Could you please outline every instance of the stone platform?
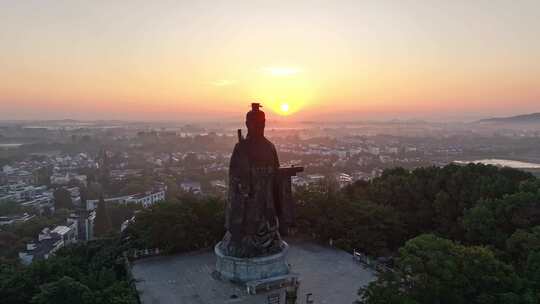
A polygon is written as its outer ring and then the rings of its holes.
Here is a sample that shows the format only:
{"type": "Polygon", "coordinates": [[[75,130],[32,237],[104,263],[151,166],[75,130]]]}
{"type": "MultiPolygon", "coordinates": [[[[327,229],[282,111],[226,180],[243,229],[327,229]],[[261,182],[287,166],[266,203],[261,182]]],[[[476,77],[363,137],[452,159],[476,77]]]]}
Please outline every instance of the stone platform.
{"type": "MultiPolygon", "coordinates": [[[[170,304],[174,303],[193,304],[233,303],[238,304],[266,304],[269,296],[276,295],[280,297],[280,303],[284,303],[284,291],[279,289],[253,295],[248,294],[246,288],[233,283],[217,279],[212,274],[215,270],[216,258],[213,251],[209,251],[169,256],[156,257],[140,260],[134,263],[132,270],[140,296],[142,304],[170,304]]],[[[343,251],[323,246],[307,241],[296,241],[288,240],[289,245],[288,262],[291,266],[291,270],[299,276],[300,286],[298,294],[298,303],[305,304],[307,293],[312,293],[311,299],[318,304],[332,304],[351,303],[357,299],[357,290],[376,278],[372,271],[353,261],[352,255],[343,251]]]]}
{"type": "Polygon", "coordinates": [[[281,246],[282,250],[279,253],[267,256],[250,258],[238,258],[225,255],[221,249],[221,242],[214,247],[214,252],[216,256],[216,271],[220,278],[228,281],[239,283],[243,283],[271,278],[285,275],[289,273],[289,269],[286,258],[289,248],[288,244],[283,241],[281,246]]]}

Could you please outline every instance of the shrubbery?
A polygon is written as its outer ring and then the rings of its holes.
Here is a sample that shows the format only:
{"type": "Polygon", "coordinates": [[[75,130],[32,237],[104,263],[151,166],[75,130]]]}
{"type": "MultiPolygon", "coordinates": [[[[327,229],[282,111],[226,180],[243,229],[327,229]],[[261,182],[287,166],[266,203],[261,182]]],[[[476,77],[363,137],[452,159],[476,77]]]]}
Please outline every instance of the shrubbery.
{"type": "Polygon", "coordinates": [[[218,242],[224,236],[224,210],[225,202],[217,198],[197,198],[189,195],[181,198],[180,202],[163,202],[138,212],[134,223],[130,224],[125,234],[132,247],[141,249],[148,248],[159,248],[166,253],[182,252],[210,247],[218,242]]]}
{"type": "Polygon", "coordinates": [[[3,304],[13,304],[32,303],[43,304],[80,303],[84,304],[125,303],[137,303],[137,294],[131,283],[129,276],[125,269],[122,254],[126,247],[120,244],[118,240],[100,240],[81,245],[75,245],[63,248],[57,252],[55,256],[43,261],[37,261],[26,267],[11,265],[1,265],[0,270],[0,299],[3,304]]]}
{"type": "Polygon", "coordinates": [[[336,246],[346,250],[356,249],[375,256],[394,256],[394,271],[380,275],[377,281],[360,290],[361,304],[393,303],[538,303],[540,299],[540,202],[540,182],[530,174],[512,169],[472,164],[465,166],[449,165],[442,168],[435,167],[421,168],[410,171],[399,168],[385,171],[382,176],[369,182],[358,182],[341,190],[331,186],[305,189],[296,193],[299,204],[299,230],[326,242],[331,238],[336,246]]]}

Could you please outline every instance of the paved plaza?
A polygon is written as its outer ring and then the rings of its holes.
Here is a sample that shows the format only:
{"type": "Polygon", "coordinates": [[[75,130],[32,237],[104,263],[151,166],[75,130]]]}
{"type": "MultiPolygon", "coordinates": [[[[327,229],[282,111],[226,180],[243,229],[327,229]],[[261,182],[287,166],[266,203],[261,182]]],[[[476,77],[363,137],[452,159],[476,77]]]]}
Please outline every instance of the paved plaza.
{"type": "MultiPolygon", "coordinates": [[[[148,258],[135,262],[132,269],[143,304],[170,304],[174,303],[189,304],[233,303],[238,304],[266,304],[268,296],[274,294],[280,294],[281,299],[280,303],[284,303],[284,290],[274,290],[264,294],[248,295],[243,287],[231,283],[218,280],[211,275],[214,270],[215,258],[213,251],[195,253],[148,258]]],[[[293,272],[299,274],[300,284],[297,304],[306,304],[306,293],[312,293],[311,298],[314,304],[350,304],[357,298],[357,290],[376,278],[372,271],[353,261],[352,256],[346,252],[304,241],[294,241],[290,243],[289,261],[293,272]]]]}

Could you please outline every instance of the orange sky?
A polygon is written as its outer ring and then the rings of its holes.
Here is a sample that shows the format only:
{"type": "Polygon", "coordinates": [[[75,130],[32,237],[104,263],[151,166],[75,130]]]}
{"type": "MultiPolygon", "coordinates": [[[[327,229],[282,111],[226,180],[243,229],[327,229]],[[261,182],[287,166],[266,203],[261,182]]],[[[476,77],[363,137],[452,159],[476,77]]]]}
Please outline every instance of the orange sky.
{"type": "Polygon", "coordinates": [[[158,1],[8,1],[0,2],[0,119],[51,119],[55,118],[168,120],[205,118],[245,112],[252,100],[261,101],[272,114],[288,114],[296,118],[319,118],[325,115],[345,113],[351,117],[388,118],[413,117],[430,119],[515,114],[540,110],[540,0],[505,1],[491,0],[465,1],[397,1],[158,1]]]}

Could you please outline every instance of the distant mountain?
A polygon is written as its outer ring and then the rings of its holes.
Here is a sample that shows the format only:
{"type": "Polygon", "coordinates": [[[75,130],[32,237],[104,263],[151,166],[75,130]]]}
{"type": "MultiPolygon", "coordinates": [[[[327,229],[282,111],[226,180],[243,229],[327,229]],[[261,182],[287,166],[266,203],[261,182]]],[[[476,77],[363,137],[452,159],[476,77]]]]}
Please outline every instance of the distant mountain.
{"type": "Polygon", "coordinates": [[[527,114],[508,117],[503,117],[484,119],[477,121],[480,123],[540,123],[540,113],[533,113],[531,114],[527,114]]]}

